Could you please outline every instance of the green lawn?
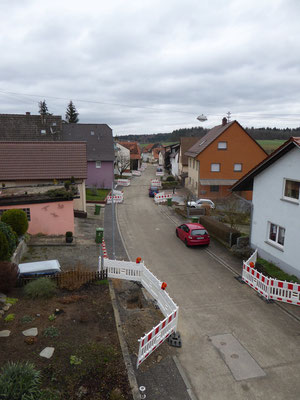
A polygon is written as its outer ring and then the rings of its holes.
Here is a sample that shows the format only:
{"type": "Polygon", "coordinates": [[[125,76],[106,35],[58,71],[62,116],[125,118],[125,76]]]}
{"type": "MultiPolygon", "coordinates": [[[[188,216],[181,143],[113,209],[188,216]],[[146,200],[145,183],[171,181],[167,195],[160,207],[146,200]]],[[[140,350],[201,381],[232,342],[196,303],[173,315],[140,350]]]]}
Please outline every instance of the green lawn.
{"type": "Polygon", "coordinates": [[[110,191],[109,189],[86,189],[86,200],[89,201],[104,201],[106,197],[110,191]],[[97,194],[93,192],[95,192],[96,190],[97,194]]]}
{"type": "Polygon", "coordinates": [[[286,140],[279,140],[273,139],[275,140],[257,140],[257,141],[263,148],[266,152],[270,154],[272,152],[282,145],[285,141],[286,140]]]}

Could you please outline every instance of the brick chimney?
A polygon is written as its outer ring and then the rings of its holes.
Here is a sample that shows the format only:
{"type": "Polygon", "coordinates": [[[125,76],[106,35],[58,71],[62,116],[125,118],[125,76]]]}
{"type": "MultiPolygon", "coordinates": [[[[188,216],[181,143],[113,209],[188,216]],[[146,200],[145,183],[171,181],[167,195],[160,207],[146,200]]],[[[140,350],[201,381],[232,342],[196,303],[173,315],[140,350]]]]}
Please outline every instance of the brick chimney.
{"type": "Polygon", "coordinates": [[[29,114],[30,116],[30,112],[26,112],[27,117],[29,114]]]}
{"type": "Polygon", "coordinates": [[[227,124],[227,120],[225,116],[222,120],[222,126],[225,126],[227,124]]]}

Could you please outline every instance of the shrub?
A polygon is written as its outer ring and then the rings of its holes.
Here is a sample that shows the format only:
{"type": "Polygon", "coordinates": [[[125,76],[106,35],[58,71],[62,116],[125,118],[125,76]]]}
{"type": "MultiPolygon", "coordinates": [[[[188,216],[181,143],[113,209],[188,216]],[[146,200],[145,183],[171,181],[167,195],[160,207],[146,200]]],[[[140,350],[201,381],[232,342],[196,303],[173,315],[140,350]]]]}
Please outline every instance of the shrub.
{"type": "Polygon", "coordinates": [[[16,237],[13,230],[12,230],[11,226],[5,223],[0,221],[0,231],[3,232],[6,237],[7,241],[8,241],[10,257],[13,254],[16,248],[16,243],[17,245],[16,238],[16,237]]]}
{"type": "Polygon", "coordinates": [[[28,362],[24,363],[20,362],[12,363],[14,362],[9,362],[4,365],[1,371],[0,380],[0,399],[19,400],[30,400],[40,400],[40,372],[34,369],[34,365],[28,362]]]}
{"type": "Polygon", "coordinates": [[[68,199],[72,199],[73,197],[72,193],[69,192],[63,188],[59,188],[61,189],[52,189],[45,192],[45,196],[46,195],[52,198],[62,198],[68,200],[68,199]]]}
{"type": "Polygon", "coordinates": [[[26,214],[23,210],[19,209],[11,209],[6,211],[2,214],[1,221],[11,226],[12,229],[20,236],[24,234],[25,234],[28,229],[28,222],[26,214]]]}
{"type": "Polygon", "coordinates": [[[10,322],[14,320],[15,318],[15,314],[11,313],[7,315],[4,319],[5,322],[10,322]]]}
{"type": "Polygon", "coordinates": [[[56,285],[51,279],[47,278],[39,278],[36,280],[34,280],[25,286],[24,290],[26,296],[33,299],[38,298],[50,298],[54,296],[56,292],[56,285]]]}
{"type": "Polygon", "coordinates": [[[15,286],[17,282],[19,270],[17,265],[13,263],[6,261],[0,261],[0,292],[2,292],[6,294],[10,292],[15,286]]]}
{"type": "Polygon", "coordinates": [[[52,326],[48,327],[43,331],[43,336],[46,337],[52,337],[50,338],[58,337],[60,333],[59,334],[59,330],[56,327],[52,326]]]}
{"type": "Polygon", "coordinates": [[[64,186],[67,191],[69,190],[71,185],[71,181],[69,180],[68,180],[64,182],[64,186]]]}
{"type": "Polygon", "coordinates": [[[9,246],[7,239],[5,235],[1,230],[0,233],[0,261],[7,261],[10,259],[10,255],[9,246]]]}
{"type": "Polygon", "coordinates": [[[171,182],[171,181],[175,181],[175,178],[174,177],[170,175],[170,177],[169,175],[166,179],[166,181],[171,182]]]}

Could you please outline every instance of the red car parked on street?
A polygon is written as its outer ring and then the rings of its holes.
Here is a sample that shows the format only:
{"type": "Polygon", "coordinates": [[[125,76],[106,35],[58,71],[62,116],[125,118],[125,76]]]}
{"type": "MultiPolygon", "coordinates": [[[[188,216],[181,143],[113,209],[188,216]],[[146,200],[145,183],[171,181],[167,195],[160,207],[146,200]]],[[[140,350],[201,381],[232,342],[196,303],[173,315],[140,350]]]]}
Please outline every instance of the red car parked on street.
{"type": "Polygon", "coordinates": [[[189,246],[202,245],[209,245],[210,241],[210,237],[207,231],[201,224],[197,223],[186,223],[188,224],[183,224],[177,227],[176,230],[176,236],[180,238],[186,245],[187,247],[189,246]]]}

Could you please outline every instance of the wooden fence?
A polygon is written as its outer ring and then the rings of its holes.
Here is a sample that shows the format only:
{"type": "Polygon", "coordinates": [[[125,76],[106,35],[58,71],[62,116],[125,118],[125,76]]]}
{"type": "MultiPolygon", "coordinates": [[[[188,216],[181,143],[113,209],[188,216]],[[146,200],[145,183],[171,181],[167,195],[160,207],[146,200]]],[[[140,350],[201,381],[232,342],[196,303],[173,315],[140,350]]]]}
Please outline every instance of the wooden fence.
{"type": "Polygon", "coordinates": [[[46,274],[40,275],[42,274],[33,275],[25,277],[19,277],[17,286],[22,287],[36,279],[43,277],[44,278],[48,278],[55,281],[58,287],[63,287],[67,281],[70,287],[79,284],[83,285],[84,284],[99,280],[103,280],[107,279],[107,270],[99,271],[92,271],[78,270],[74,270],[64,271],[56,274],[52,274],[48,275],[46,274]]]}

